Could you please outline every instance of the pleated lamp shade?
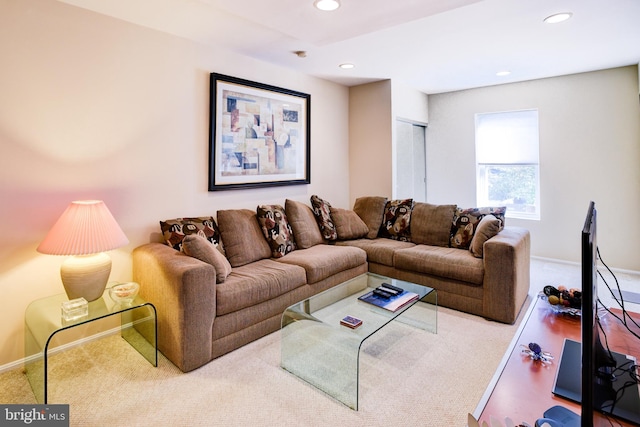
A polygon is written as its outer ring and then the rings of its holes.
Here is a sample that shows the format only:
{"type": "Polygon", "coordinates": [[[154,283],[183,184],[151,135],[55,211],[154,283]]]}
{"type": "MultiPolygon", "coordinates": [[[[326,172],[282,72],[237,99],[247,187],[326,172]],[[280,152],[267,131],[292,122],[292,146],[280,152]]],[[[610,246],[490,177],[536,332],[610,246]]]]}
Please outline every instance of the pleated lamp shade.
{"type": "Polygon", "coordinates": [[[70,299],[83,297],[88,301],[92,301],[101,297],[107,283],[111,268],[111,258],[102,252],[114,249],[126,245],[129,241],[119,226],[104,202],[95,200],[75,201],[70,204],[38,247],[37,251],[45,254],[74,256],[64,261],[61,268],[61,277],[67,293],[70,299]]]}

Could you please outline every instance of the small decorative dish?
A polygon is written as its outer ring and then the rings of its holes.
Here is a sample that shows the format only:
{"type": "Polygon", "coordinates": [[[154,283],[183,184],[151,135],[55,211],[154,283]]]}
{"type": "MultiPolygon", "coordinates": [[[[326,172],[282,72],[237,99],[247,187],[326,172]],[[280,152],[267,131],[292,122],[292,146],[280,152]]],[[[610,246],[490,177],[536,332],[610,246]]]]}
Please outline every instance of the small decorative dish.
{"type": "Polygon", "coordinates": [[[128,282],[115,285],[109,289],[109,295],[114,302],[121,303],[130,303],[134,300],[138,293],[140,287],[138,283],[134,282],[128,282]]]}

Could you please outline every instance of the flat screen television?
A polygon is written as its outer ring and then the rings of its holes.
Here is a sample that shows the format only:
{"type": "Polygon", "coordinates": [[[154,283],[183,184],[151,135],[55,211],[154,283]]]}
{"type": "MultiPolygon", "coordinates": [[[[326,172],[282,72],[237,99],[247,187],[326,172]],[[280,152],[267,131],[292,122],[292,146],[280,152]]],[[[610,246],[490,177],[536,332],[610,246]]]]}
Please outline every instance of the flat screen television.
{"type": "Polygon", "coordinates": [[[597,243],[597,212],[593,200],[589,205],[581,237],[582,298],[581,327],[582,344],[569,339],[565,340],[553,390],[555,395],[572,400],[581,404],[581,416],[561,406],[555,406],[544,412],[544,418],[537,421],[535,425],[540,426],[546,421],[553,427],[590,427],[598,425],[596,421],[596,413],[601,412],[640,425],[640,395],[637,382],[630,373],[630,369],[636,364],[632,357],[610,351],[602,345],[598,316],[597,267],[598,252],[597,243]]]}

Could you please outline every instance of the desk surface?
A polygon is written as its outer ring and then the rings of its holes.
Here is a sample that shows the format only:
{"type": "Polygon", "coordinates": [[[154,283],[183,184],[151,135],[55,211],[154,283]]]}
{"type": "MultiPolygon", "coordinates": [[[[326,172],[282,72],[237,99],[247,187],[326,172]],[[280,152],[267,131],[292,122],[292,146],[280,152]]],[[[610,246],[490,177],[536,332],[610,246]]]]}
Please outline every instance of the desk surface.
{"type": "MultiPolygon", "coordinates": [[[[565,337],[581,342],[581,322],[579,317],[555,314],[544,302],[537,298],[528,318],[523,320],[525,324],[504,368],[480,416],[480,422],[485,421],[489,424],[491,416],[503,421],[507,416],[517,423],[523,421],[532,425],[550,406],[559,405],[564,406],[580,414],[580,405],[555,396],[551,393],[565,337]],[[546,366],[532,360],[522,352],[522,344],[526,345],[531,342],[539,343],[544,351],[550,352],[555,358],[552,363],[546,366]]],[[[600,320],[608,336],[610,349],[617,352],[634,356],[640,360],[640,341],[632,335],[612,316],[608,314],[600,320]]],[[[602,415],[603,426],[612,426],[602,415]]],[[[640,323],[640,314],[634,313],[633,318],[640,323]]],[[[631,426],[622,422],[614,425],[631,426]]],[[[640,334],[640,329],[634,327],[634,331],[640,334]]]]}

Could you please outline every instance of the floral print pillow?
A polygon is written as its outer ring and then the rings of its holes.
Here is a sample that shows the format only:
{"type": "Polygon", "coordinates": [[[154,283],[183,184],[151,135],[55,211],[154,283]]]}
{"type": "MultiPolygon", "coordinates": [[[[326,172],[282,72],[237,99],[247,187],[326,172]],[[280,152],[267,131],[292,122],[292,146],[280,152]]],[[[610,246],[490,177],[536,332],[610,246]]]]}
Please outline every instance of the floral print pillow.
{"type": "Polygon", "coordinates": [[[287,219],[284,208],[279,205],[261,205],[257,207],[257,218],[263,233],[269,244],[274,258],[280,258],[296,249],[296,246],[293,231],[287,219]]]}

